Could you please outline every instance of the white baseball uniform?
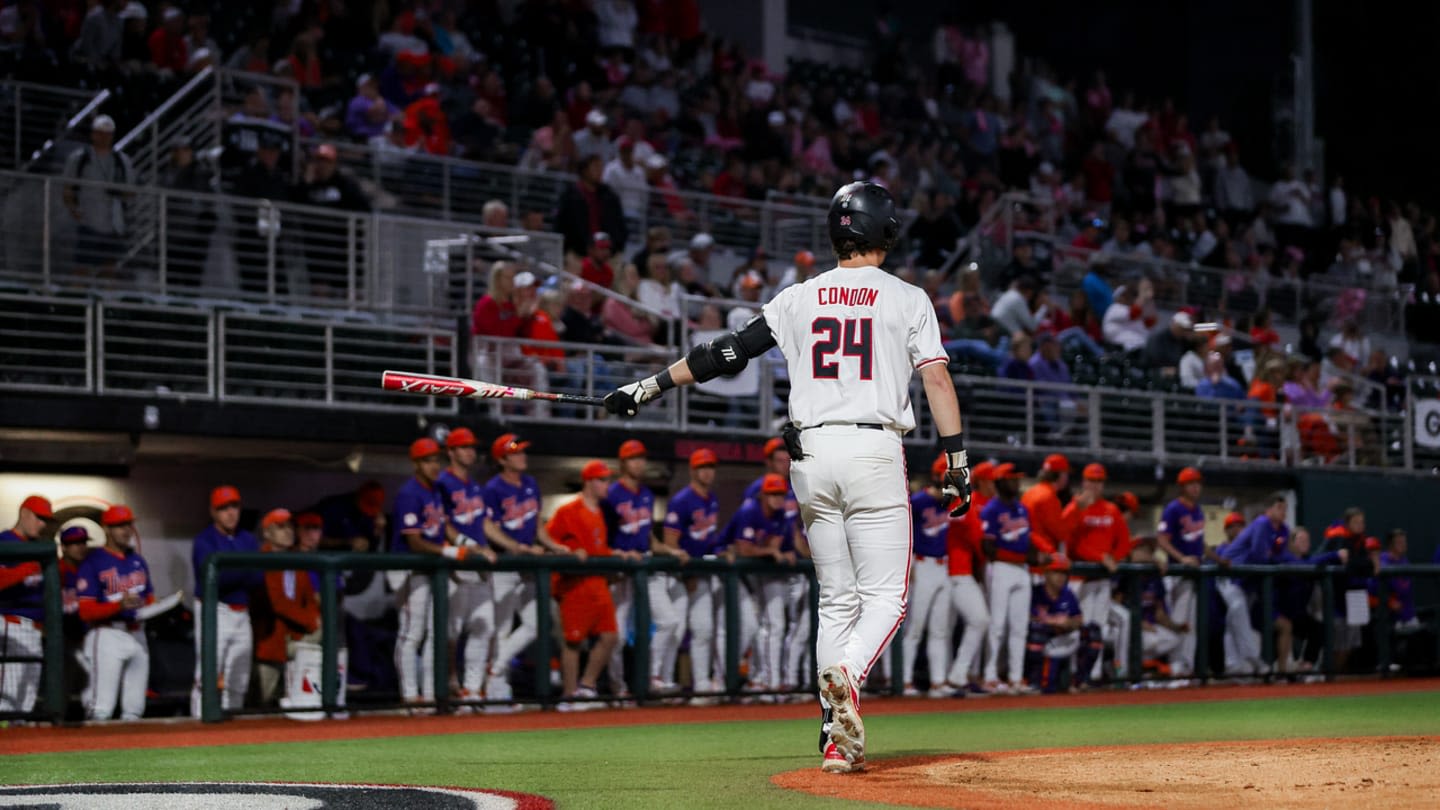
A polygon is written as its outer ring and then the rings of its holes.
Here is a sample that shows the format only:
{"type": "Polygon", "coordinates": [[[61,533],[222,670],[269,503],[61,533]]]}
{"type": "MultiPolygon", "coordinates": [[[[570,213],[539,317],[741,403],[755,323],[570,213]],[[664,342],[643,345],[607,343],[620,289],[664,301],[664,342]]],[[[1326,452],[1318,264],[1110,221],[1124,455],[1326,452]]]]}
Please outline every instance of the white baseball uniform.
{"type": "Polygon", "coordinates": [[[137,720],[143,715],[149,672],[148,646],[142,623],[133,612],[122,607],[122,599],[132,595],[144,603],[153,601],[153,590],[147,564],[137,552],[119,554],[107,548],[92,550],[78,568],[75,584],[79,615],[89,626],[83,642],[91,684],[87,693],[91,701],[87,708],[90,719],[110,720],[119,701],[122,720],[137,720]]]}
{"type": "Polygon", "coordinates": [[[909,389],[915,368],[947,361],[932,303],[924,292],[875,267],[837,268],[784,290],[763,307],[764,317],[786,361],[791,387],[789,410],[791,421],[800,429],[803,458],[793,461],[792,476],[819,581],[819,632],[816,644],[816,671],[841,663],[861,683],[898,628],[906,609],[910,561],[909,488],[900,436],[916,427],[909,389]]]}
{"type": "MultiPolygon", "coordinates": [[[[37,698],[42,666],[39,662],[7,663],[0,665],[0,711],[13,712],[32,712],[37,698]]],[[[29,617],[12,614],[0,615],[0,655],[7,657],[39,657],[44,655],[42,635],[38,623],[29,617]]]]}
{"type": "Polygon", "coordinates": [[[908,686],[912,684],[916,659],[922,637],[927,640],[926,649],[932,687],[941,686],[948,675],[950,650],[954,624],[954,614],[951,604],[946,538],[950,523],[949,508],[928,491],[920,491],[910,498],[913,529],[912,539],[914,556],[910,589],[910,601],[902,639],[902,683],[908,686]]]}
{"type": "MultiPolygon", "coordinates": [[[[468,698],[477,698],[481,695],[489,669],[491,643],[495,632],[495,607],[490,573],[476,571],[457,571],[452,576],[450,592],[450,635],[452,639],[465,637],[462,653],[461,686],[468,698]]],[[[459,476],[447,468],[437,480],[447,515],[459,534],[457,541],[459,545],[470,546],[488,545],[483,532],[484,521],[489,514],[480,484],[472,478],[459,476]]]]}

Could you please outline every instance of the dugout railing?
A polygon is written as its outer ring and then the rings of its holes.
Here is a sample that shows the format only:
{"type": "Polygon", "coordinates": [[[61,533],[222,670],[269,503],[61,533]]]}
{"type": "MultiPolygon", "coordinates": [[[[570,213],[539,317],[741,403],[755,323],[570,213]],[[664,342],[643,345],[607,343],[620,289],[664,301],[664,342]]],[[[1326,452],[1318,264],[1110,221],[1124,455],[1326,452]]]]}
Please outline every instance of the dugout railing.
{"type": "MultiPolygon", "coordinates": [[[[215,630],[219,574],[222,569],[274,570],[308,570],[320,572],[323,658],[321,709],[329,715],[339,711],[337,662],[340,637],[338,572],[355,570],[429,572],[433,594],[447,592],[450,573],[459,570],[527,572],[534,575],[538,605],[551,604],[551,574],[628,574],[634,578],[634,627],[650,627],[649,577],[662,572],[719,576],[724,585],[726,682],[724,691],[691,696],[734,698],[777,693],[742,689],[739,667],[744,651],[740,649],[742,582],[747,576],[804,574],[810,578],[810,639],[815,639],[818,590],[809,561],[789,566],[754,560],[697,559],[682,565],[672,558],[650,558],[642,562],[604,558],[580,561],[572,557],[505,557],[493,565],[477,560],[456,562],[436,556],[415,554],[221,553],[210,556],[205,564],[201,620],[202,720],[215,723],[230,715],[261,713],[272,710],[221,710],[215,630]]],[[[1194,631],[1197,638],[1194,679],[1202,683],[1228,676],[1210,658],[1211,628],[1224,617],[1212,615],[1208,593],[1215,580],[1226,577],[1258,581],[1252,610],[1258,611],[1263,660],[1272,664],[1267,680],[1282,676],[1275,668],[1276,586],[1285,577],[1313,579],[1319,587],[1323,643],[1317,675],[1330,679],[1336,676],[1337,579],[1348,574],[1344,567],[1303,565],[1237,565],[1226,568],[1208,563],[1201,566],[1168,566],[1164,575],[1191,578],[1198,584],[1194,631]]],[[[1389,582],[1395,577],[1410,577],[1440,586],[1440,564],[1388,566],[1375,573],[1377,605],[1370,617],[1380,675],[1390,674],[1393,628],[1388,608],[1389,582]]],[[[1124,681],[1134,685],[1150,679],[1143,668],[1140,579],[1163,573],[1153,564],[1122,563],[1113,575],[1126,595],[1130,637],[1124,681]]],[[[549,661],[557,652],[553,634],[555,618],[548,609],[538,610],[533,702],[548,707],[562,700],[551,684],[549,661]]],[[[487,705],[486,701],[453,699],[449,694],[451,660],[445,644],[433,644],[434,701],[404,705],[447,713],[462,705],[487,705]]],[[[671,697],[652,694],[649,689],[650,633],[634,633],[629,675],[631,699],[641,703],[671,697]]],[[[448,599],[433,600],[431,631],[436,639],[448,638],[450,623],[448,599]]],[[[1098,564],[1075,563],[1071,576],[1092,578],[1113,576],[1098,564]]],[[[1433,648],[1431,666],[1440,661],[1440,635],[1436,635],[1434,606],[1425,606],[1433,648]]],[[[900,633],[889,650],[896,675],[901,671],[900,633]]],[[[887,687],[894,696],[902,693],[903,683],[895,676],[887,687]]]]}

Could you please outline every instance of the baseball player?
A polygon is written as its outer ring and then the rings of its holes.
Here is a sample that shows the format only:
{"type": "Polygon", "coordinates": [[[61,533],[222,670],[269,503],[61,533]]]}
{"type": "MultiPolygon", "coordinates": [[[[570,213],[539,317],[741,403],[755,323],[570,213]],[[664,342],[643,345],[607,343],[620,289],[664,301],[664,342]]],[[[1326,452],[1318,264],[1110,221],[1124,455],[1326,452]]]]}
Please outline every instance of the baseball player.
{"type": "MultiPolygon", "coordinates": [[[[556,574],[552,576],[554,597],[558,603],[565,643],[561,656],[563,693],[566,698],[593,699],[597,697],[597,680],[608,665],[618,638],[615,608],[604,575],[556,574]],[[595,638],[583,675],[579,672],[580,655],[583,644],[589,638],[595,638]]],[[[581,469],[581,495],[558,508],[546,526],[549,536],[582,562],[591,557],[610,556],[604,516],[600,505],[611,485],[613,471],[602,461],[592,460],[581,469]]],[[[601,704],[587,701],[579,703],[561,703],[560,710],[580,710],[600,708],[601,704]]]]}
{"type": "MultiPolygon", "coordinates": [[[[690,484],[670,499],[663,527],[664,545],[684,552],[684,559],[714,555],[717,541],[719,502],[713,490],[718,460],[713,451],[701,447],[689,457],[690,484]]],[[[696,692],[717,691],[718,686],[709,680],[712,670],[715,633],[714,577],[707,574],[683,578],[663,595],[671,608],[679,607],[689,631],[692,683],[692,690],[696,692]]],[[[668,678],[676,654],[667,646],[661,672],[668,678]]],[[[677,629],[674,639],[677,648],[683,630],[677,629]]]]}
{"type": "MultiPolygon", "coordinates": [[[[650,692],[669,695],[680,690],[673,680],[680,642],[686,630],[689,598],[684,579],[676,574],[658,573],[651,576],[648,587],[654,630],[650,668],[650,692]]],[[[652,538],[651,545],[652,553],[675,557],[683,564],[691,557],[680,540],[680,530],[668,531],[670,519],[667,512],[666,528],[659,540],[652,538]]],[[[687,489],[693,493],[696,482],[696,468],[691,466],[691,487],[687,489]]],[[[667,510],[673,511],[679,492],[667,503],[667,510]]],[[[708,491],[708,485],[700,484],[708,491]]],[[[692,454],[692,463],[697,456],[692,454]]]]}
{"type": "MultiPolygon", "coordinates": [[[[790,490],[789,482],[779,474],[769,473],[763,477],[761,487],[755,497],[745,500],[726,525],[723,536],[738,557],[768,559],[781,564],[793,565],[797,556],[783,547],[785,538],[794,529],[784,514],[790,490]]],[[[783,638],[787,582],[781,576],[759,576],[750,583],[751,593],[757,604],[756,634],[754,638],[757,666],[751,683],[759,689],[772,690],[780,688],[780,660],[783,638]],[[770,632],[760,632],[769,624],[770,632]]],[[[742,653],[750,640],[745,609],[742,605],[742,653]]],[[[719,632],[717,650],[724,655],[724,633],[719,632]]]]}
{"type": "Polygon", "coordinates": [[[91,680],[88,694],[92,700],[86,711],[91,720],[110,720],[119,701],[121,720],[137,720],[144,714],[149,672],[149,653],[142,621],[136,617],[135,609],[156,601],[147,563],[133,548],[136,537],[133,512],[124,505],[113,505],[102,513],[101,521],[107,540],[104,546],[89,553],[79,567],[76,578],[79,617],[89,626],[84,642],[91,680]]]}
{"type": "MultiPolygon", "coordinates": [[[[249,613],[250,592],[263,584],[263,572],[230,568],[219,571],[218,594],[219,604],[216,613],[216,649],[222,708],[242,708],[249,686],[253,648],[253,634],[249,613]]],[[[203,631],[201,619],[205,562],[211,554],[223,551],[257,552],[260,545],[252,533],[239,528],[241,497],[235,486],[223,485],[212,490],[210,497],[212,524],[195,537],[192,546],[192,563],[195,587],[195,674],[191,700],[193,717],[200,717],[200,680],[203,631]]]]}
{"type": "MultiPolygon", "coordinates": [[[[465,637],[460,696],[464,699],[477,699],[481,696],[489,670],[489,655],[495,631],[495,607],[490,574],[474,571],[457,571],[451,576],[455,583],[450,595],[451,637],[465,637]]],[[[482,485],[470,474],[477,460],[476,437],[470,429],[461,427],[450,432],[445,441],[449,463],[436,480],[449,521],[459,533],[455,539],[472,553],[480,553],[493,563],[495,558],[484,532],[487,509],[482,485]]]]}
{"type": "Polygon", "coordinates": [[[1031,594],[1028,636],[1025,650],[1026,676],[1033,687],[1047,694],[1058,691],[1067,670],[1071,670],[1072,682],[1080,681],[1093,665],[1092,654],[1083,643],[1080,630],[1084,622],[1078,599],[1068,587],[1070,562],[1062,553],[1050,558],[1046,565],[1042,584],[1035,585],[1031,594]]]}
{"type": "MultiPolygon", "coordinates": [[[[42,635],[44,616],[42,575],[40,563],[31,561],[0,566],[0,655],[7,657],[38,657],[43,655],[42,635]]],[[[37,662],[7,662],[0,664],[0,711],[30,713],[36,700],[41,672],[41,664],[37,662]]],[[[50,502],[41,496],[31,495],[22,502],[15,526],[0,534],[0,542],[36,542],[53,512],[50,502]]]]}
{"type": "MultiPolygon", "coordinates": [[[[758,628],[756,641],[760,668],[755,682],[782,689],[792,689],[798,684],[809,628],[809,598],[808,577],[802,574],[756,577],[758,628]],[[780,658],[769,657],[778,649],[780,658]]],[[[776,436],[764,444],[765,472],[747,486],[743,493],[743,500],[758,499],[764,480],[770,475],[777,475],[787,482],[784,510],[785,527],[781,536],[780,550],[796,559],[809,554],[799,517],[799,505],[790,482],[791,459],[782,439],[776,436]]]]}
{"type": "MultiPolygon", "coordinates": [[[[1246,526],[1247,522],[1242,514],[1238,512],[1231,512],[1224,517],[1223,526],[1223,530],[1226,536],[1226,543],[1233,541],[1246,526]]],[[[1213,550],[1207,549],[1207,552],[1213,555],[1213,550]]]]}
{"type": "Polygon", "coordinates": [[[908,496],[900,437],[916,426],[908,386],[918,368],[947,460],[945,498],[958,498],[957,515],[969,506],[968,463],[964,448],[960,412],[932,304],[925,292],[879,269],[898,236],[900,225],[890,193],[874,183],[852,183],[836,191],[828,215],[829,236],[840,266],[780,292],[742,328],[703,344],[659,374],[624,386],[606,397],[607,410],[628,416],[670,388],[737,372],[775,345],[784,355],[791,387],[786,443],[791,455],[793,478],[820,586],[816,659],[822,696],[822,770],[844,773],[864,767],[865,735],[858,705],[859,688],[904,618],[910,562],[908,496]]]}
{"type": "MultiPolygon", "coordinates": [[[[256,676],[260,705],[272,706],[280,695],[283,678],[284,692],[280,704],[286,708],[320,702],[318,689],[305,694],[306,669],[314,668],[307,680],[318,683],[319,665],[309,654],[301,655],[299,647],[302,642],[318,650],[320,638],[320,606],[313,582],[305,571],[273,570],[264,572],[264,587],[255,594],[251,607],[255,639],[256,676]]],[[[267,512],[260,521],[261,551],[268,553],[287,553],[295,549],[296,535],[292,514],[287,510],[278,508],[267,512]]]]}
{"type": "Polygon", "coordinates": [[[920,693],[913,684],[913,672],[921,638],[925,636],[930,675],[930,697],[948,697],[953,692],[944,683],[950,664],[949,656],[954,616],[949,588],[947,536],[951,520],[948,506],[940,497],[948,462],[942,454],[932,463],[930,483],[910,497],[913,561],[911,572],[910,599],[902,640],[904,695],[917,697],[920,693]]]}
{"type": "Polygon", "coordinates": [[[1029,512],[1032,530],[1031,540],[1035,548],[1046,554],[1067,551],[1071,529],[1062,516],[1064,508],[1059,493],[1069,486],[1070,465],[1067,458],[1060,454],[1051,454],[1044,459],[1035,484],[1026,491],[1021,498],[1021,502],[1029,512]]]}
{"type": "Polygon", "coordinates": [[[987,696],[991,693],[972,676],[973,669],[980,664],[978,657],[988,631],[990,616],[980,579],[984,576],[985,556],[982,544],[984,534],[980,517],[984,507],[995,495],[995,465],[987,461],[976,465],[971,472],[971,481],[974,488],[970,509],[962,516],[951,519],[946,533],[947,565],[950,582],[949,590],[954,610],[964,624],[963,635],[947,677],[947,684],[954,696],[987,696]]]}
{"type": "MultiPolygon", "coordinates": [[[[618,450],[618,477],[610,486],[602,503],[607,519],[607,533],[612,553],[616,557],[641,561],[650,554],[653,538],[654,493],[641,481],[649,458],[643,443],[635,438],[622,443],[618,450]]],[[[616,610],[616,620],[622,640],[633,633],[648,632],[648,628],[638,629],[633,626],[634,582],[629,576],[621,576],[611,581],[610,590],[616,610]]],[[[623,643],[618,643],[607,667],[612,695],[623,698],[629,695],[623,668],[623,643]]]]}
{"type": "MultiPolygon", "coordinates": [[[[547,550],[568,555],[568,550],[556,544],[540,528],[541,497],[538,482],[527,473],[529,442],[521,441],[516,434],[506,433],[496,438],[491,444],[491,456],[501,470],[483,486],[487,515],[484,522],[484,532],[492,547],[509,554],[544,554],[547,550]]],[[[495,605],[495,652],[486,684],[487,699],[506,701],[513,697],[508,675],[509,663],[528,648],[538,635],[536,592],[533,578],[516,572],[496,572],[491,576],[495,605]]]]}
{"type": "MultiPolygon", "coordinates": [[[[473,549],[482,554],[489,548],[453,544],[459,535],[446,516],[442,492],[436,484],[443,462],[441,446],[429,437],[413,441],[408,451],[416,474],[397,491],[394,503],[395,525],[391,543],[391,552],[435,554],[462,561],[473,549]]],[[[398,591],[399,619],[395,653],[403,700],[410,703],[434,700],[434,688],[431,670],[433,659],[431,574],[425,570],[408,573],[398,591]]]]}
{"type": "Polygon", "coordinates": [[[87,707],[91,704],[90,692],[89,663],[85,655],[84,640],[87,630],[78,613],[79,602],[76,584],[80,565],[90,553],[90,535],[84,526],[76,524],[63,529],[59,534],[60,556],[58,564],[62,592],[63,624],[67,662],[65,669],[65,691],[67,695],[79,693],[82,707],[87,707]]]}
{"type": "MultiPolygon", "coordinates": [[[[1205,517],[1199,501],[1203,485],[1203,475],[1195,467],[1185,467],[1176,476],[1181,493],[1163,509],[1157,529],[1156,540],[1160,550],[1165,552],[1169,561],[1188,566],[1198,565],[1207,557],[1205,539],[1205,517]]],[[[1164,585],[1168,593],[1173,618],[1179,625],[1194,626],[1196,608],[1196,581],[1187,577],[1171,576],[1165,579],[1164,585]]],[[[1196,639],[1193,633],[1187,631],[1181,636],[1182,651],[1172,660],[1172,675],[1185,676],[1191,674],[1184,666],[1194,660],[1196,639]]],[[[1227,517],[1224,524],[1228,527],[1232,525],[1231,517],[1227,517]]],[[[1243,518],[1239,518],[1238,523],[1243,526],[1243,518]]]]}
{"type": "MultiPolygon", "coordinates": [[[[1062,513],[1062,520],[1071,532],[1069,559],[1101,564],[1111,576],[1130,552],[1131,539],[1127,523],[1118,506],[1102,497],[1107,474],[1103,465],[1092,463],[1082,469],[1082,488],[1062,513]]],[[[1098,646],[1103,652],[1104,634],[1109,630],[1112,601],[1110,576],[1103,576],[1097,579],[1074,578],[1070,585],[1078,587],[1078,597],[1084,621],[1082,641],[1086,646],[1098,646]]],[[[1098,679],[1100,675],[1101,655],[1096,654],[1089,678],[1098,679]]]]}
{"type": "MultiPolygon", "coordinates": [[[[1217,591],[1226,606],[1226,626],[1224,635],[1225,671],[1231,675],[1268,674],[1269,666],[1261,657],[1261,638],[1251,622],[1249,592],[1239,580],[1227,577],[1216,580],[1217,591]]],[[[1289,530],[1284,521],[1288,507],[1286,496],[1277,493],[1271,497],[1265,510],[1232,541],[1219,549],[1218,554],[1221,567],[1226,568],[1233,564],[1268,564],[1289,542],[1289,530]]]]}
{"type": "MultiPolygon", "coordinates": [[[[980,514],[984,544],[990,564],[986,566],[990,621],[988,639],[989,656],[985,666],[985,688],[992,691],[1022,693],[1027,691],[1021,678],[1030,611],[1031,587],[1027,566],[1032,556],[1030,516],[1019,496],[1019,483],[1023,476],[1011,463],[1002,463],[995,468],[996,497],[988,502],[980,514]],[[999,678],[999,661],[1002,648],[1008,651],[1007,684],[1002,685],[999,678]]],[[[1037,556],[1043,566],[1049,562],[1049,555],[1037,556]]]]}
{"type": "MultiPolygon", "coordinates": [[[[1140,590],[1142,655],[1143,660],[1167,658],[1172,675],[1187,674],[1193,669],[1193,661],[1184,658],[1184,640],[1190,629],[1189,625],[1173,618],[1168,608],[1166,577],[1147,575],[1133,580],[1140,590]]],[[[1115,644],[1117,662],[1117,675],[1123,676],[1124,669],[1128,668],[1131,618],[1129,610],[1117,609],[1111,614],[1117,625],[1115,644]]],[[[1130,561],[1143,564],[1155,563],[1155,547],[1148,541],[1137,544],[1131,551],[1130,561]]]]}

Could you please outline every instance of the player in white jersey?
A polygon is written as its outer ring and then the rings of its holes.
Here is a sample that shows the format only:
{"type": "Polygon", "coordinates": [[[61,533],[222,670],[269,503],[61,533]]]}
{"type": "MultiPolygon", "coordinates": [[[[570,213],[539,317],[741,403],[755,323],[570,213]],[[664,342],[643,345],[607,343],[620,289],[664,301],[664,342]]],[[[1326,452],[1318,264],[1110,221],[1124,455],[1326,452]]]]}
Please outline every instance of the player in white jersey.
{"type": "Polygon", "coordinates": [[[900,436],[916,427],[909,387],[913,372],[919,369],[946,458],[943,494],[959,516],[969,507],[969,476],[959,409],[933,306],[925,292],[879,269],[900,231],[893,200],[886,189],[871,183],[852,183],[837,190],[828,215],[830,238],[839,266],[781,292],[742,328],[700,346],[659,374],[625,385],[605,398],[608,411],[628,416],[669,389],[741,371],[751,359],[778,345],[786,360],[791,384],[790,423],[783,432],[792,458],[792,479],[806,527],[820,589],[816,657],[822,705],[822,770],[842,773],[864,768],[865,736],[858,709],[859,689],[872,665],[888,645],[905,614],[910,557],[909,491],[900,436]]]}

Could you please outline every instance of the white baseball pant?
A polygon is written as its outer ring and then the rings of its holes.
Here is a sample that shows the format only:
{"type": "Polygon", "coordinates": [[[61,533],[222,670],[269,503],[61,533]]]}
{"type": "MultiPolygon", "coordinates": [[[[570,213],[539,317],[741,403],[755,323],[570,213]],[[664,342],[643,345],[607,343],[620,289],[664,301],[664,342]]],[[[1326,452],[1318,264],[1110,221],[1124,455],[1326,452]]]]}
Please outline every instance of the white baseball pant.
{"type": "Polygon", "coordinates": [[[1224,635],[1225,673],[1231,675],[1249,675],[1262,671],[1265,665],[1261,658],[1261,638],[1251,622],[1248,596],[1236,579],[1222,578],[1217,581],[1217,590],[1226,607],[1226,626],[1224,635]]]}
{"type": "Polygon", "coordinates": [[[522,654],[538,637],[538,621],[536,591],[533,576],[512,572],[495,572],[492,576],[494,591],[496,653],[491,667],[501,673],[508,670],[511,661],[518,655],[522,654]],[[518,616],[519,622],[518,627],[514,623],[518,616]]]}
{"type": "Polygon", "coordinates": [[[786,578],[785,608],[788,628],[784,642],[784,654],[782,686],[792,687],[805,684],[802,677],[809,650],[814,648],[811,630],[809,577],[802,575],[791,575],[786,578]]]}
{"type": "Polygon", "coordinates": [[[651,646],[650,677],[668,684],[674,682],[679,646],[685,630],[689,607],[689,595],[684,582],[680,577],[671,574],[659,573],[650,577],[647,588],[650,599],[652,620],[656,627],[651,646]]]}
{"type": "MultiPolygon", "coordinates": [[[[718,690],[725,687],[727,641],[724,578],[711,576],[712,587],[711,598],[714,604],[713,682],[718,690]]],[[[738,597],[740,641],[738,647],[739,658],[737,664],[743,660],[745,652],[755,642],[759,629],[759,620],[757,610],[757,597],[747,589],[743,579],[738,585],[738,597]]]]}
{"type": "Polygon", "coordinates": [[[481,695],[489,669],[489,657],[495,629],[495,605],[490,579],[481,573],[481,579],[474,581],[462,581],[456,584],[450,596],[451,637],[465,637],[462,650],[461,687],[474,699],[481,695]]]}
{"type": "Polygon", "coordinates": [[[422,697],[426,700],[434,700],[433,665],[433,607],[431,597],[431,575],[427,573],[411,573],[406,578],[403,586],[397,593],[399,608],[399,624],[395,648],[396,668],[399,676],[402,700],[414,700],[422,697]]]}
{"type": "MultiPolygon", "coordinates": [[[[243,708],[249,685],[253,652],[253,635],[248,608],[236,609],[222,602],[216,609],[216,648],[218,672],[220,680],[222,709],[243,708]]],[[[201,711],[201,698],[199,686],[201,682],[202,620],[202,602],[197,598],[194,603],[194,634],[196,648],[194,686],[192,690],[192,715],[199,718],[201,711]]],[[[92,660],[92,666],[98,665],[92,660]]]]}
{"type": "Polygon", "coordinates": [[[1016,563],[996,561],[987,567],[987,582],[990,598],[989,604],[990,620],[988,637],[990,653],[985,666],[985,681],[999,682],[998,665],[1002,646],[1007,652],[1007,677],[1010,683],[1019,683],[1023,676],[1023,665],[1029,618],[1031,590],[1030,578],[1026,566],[1016,563]]]}
{"type": "Polygon", "coordinates": [[[607,667],[608,677],[613,692],[618,693],[629,690],[624,675],[623,655],[627,640],[633,631],[634,588],[633,581],[628,576],[613,581],[610,585],[610,591],[616,611],[616,622],[619,638],[607,667]]]}
{"type": "Polygon", "coordinates": [[[93,720],[110,720],[119,701],[121,720],[136,720],[142,717],[145,709],[149,670],[148,644],[143,629],[130,630],[122,626],[100,625],[88,630],[83,642],[88,663],[91,684],[88,693],[92,702],[86,707],[89,718],[93,720]]]}
{"type": "MultiPolygon", "coordinates": [[[[1112,630],[1111,621],[1113,601],[1111,580],[1107,577],[1102,579],[1086,580],[1072,577],[1071,584],[1076,589],[1083,620],[1086,624],[1096,624],[1102,632],[1102,638],[1115,644],[1118,652],[1119,641],[1115,639],[1116,633],[1112,630]]],[[[1096,656],[1090,677],[1093,682],[1102,676],[1104,654],[1096,656]]]]}
{"type": "Polygon", "coordinates": [[[755,671],[751,679],[752,683],[769,688],[779,688],[784,680],[781,672],[782,652],[786,634],[787,599],[790,587],[789,576],[765,576],[755,578],[752,583],[758,616],[758,627],[755,637],[755,671]]]}
{"type": "MultiPolygon", "coordinates": [[[[29,712],[33,710],[38,694],[42,665],[38,662],[7,663],[0,665],[0,711],[29,712]]],[[[0,651],[6,656],[27,657],[43,655],[42,632],[31,619],[13,615],[0,616],[0,651]]]]}
{"type": "Polygon", "coordinates": [[[892,431],[867,429],[849,425],[824,425],[803,432],[804,458],[793,463],[792,480],[807,531],[820,592],[816,660],[817,673],[833,665],[844,665],[858,682],[862,683],[893,637],[905,615],[911,555],[911,527],[908,484],[900,435],[892,431]]]}
{"type": "Polygon", "coordinates": [[[948,680],[952,685],[963,686],[968,683],[989,627],[990,615],[983,590],[973,575],[950,576],[950,592],[954,611],[963,620],[963,634],[953,663],[949,671],[948,680]]]}
{"type": "Polygon", "coordinates": [[[1165,582],[1171,618],[1176,622],[1187,625],[1191,630],[1181,634],[1180,647],[1171,655],[1172,673],[1177,676],[1188,676],[1192,673],[1196,644],[1195,626],[1196,610],[1196,597],[1195,580],[1185,577],[1165,577],[1165,582]]]}
{"type": "MultiPolygon", "coordinates": [[[[1156,625],[1148,628],[1142,628],[1141,637],[1142,658],[1155,658],[1168,657],[1172,667],[1172,674],[1182,674],[1175,670],[1180,662],[1180,650],[1183,640],[1183,635],[1167,628],[1156,625]]],[[[1130,639],[1130,612],[1117,607],[1111,614],[1111,620],[1117,626],[1117,635],[1115,641],[1116,655],[1119,662],[1116,673],[1123,676],[1128,665],[1128,659],[1130,639]]]]}
{"type": "Polygon", "coordinates": [[[951,607],[950,584],[946,558],[925,558],[916,556],[914,560],[910,588],[910,600],[902,641],[903,663],[903,684],[911,684],[921,638],[925,636],[927,656],[932,687],[940,685],[948,672],[954,614],[951,607]]]}

